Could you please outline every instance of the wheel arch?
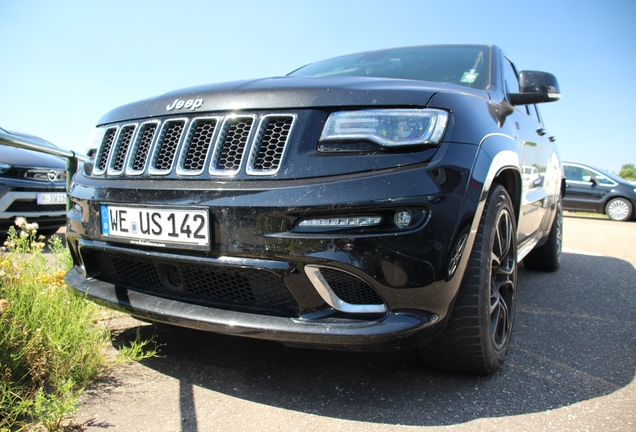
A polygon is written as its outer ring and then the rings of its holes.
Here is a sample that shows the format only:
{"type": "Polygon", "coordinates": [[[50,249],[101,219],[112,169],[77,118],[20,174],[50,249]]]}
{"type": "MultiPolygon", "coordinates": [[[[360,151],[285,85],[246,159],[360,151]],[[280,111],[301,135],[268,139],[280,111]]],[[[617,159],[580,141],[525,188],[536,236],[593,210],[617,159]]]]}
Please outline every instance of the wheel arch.
{"type": "Polygon", "coordinates": [[[518,224],[520,218],[521,194],[521,174],[520,170],[510,166],[506,166],[499,171],[494,179],[491,188],[495,184],[500,184],[505,188],[511,199],[515,213],[515,218],[518,224]]]}

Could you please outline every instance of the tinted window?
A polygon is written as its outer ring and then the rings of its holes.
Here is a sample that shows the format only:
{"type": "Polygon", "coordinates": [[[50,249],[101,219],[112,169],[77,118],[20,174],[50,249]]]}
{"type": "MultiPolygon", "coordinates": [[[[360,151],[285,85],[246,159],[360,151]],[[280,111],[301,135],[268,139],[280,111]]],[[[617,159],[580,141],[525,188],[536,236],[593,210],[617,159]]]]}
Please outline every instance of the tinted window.
{"type": "Polygon", "coordinates": [[[582,168],[577,166],[565,165],[564,167],[567,180],[570,180],[588,182],[594,179],[598,183],[604,185],[614,185],[615,183],[613,180],[602,174],[594,170],[590,170],[582,168]]]}
{"type": "Polygon", "coordinates": [[[488,47],[476,46],[451,46],[433,47],[419,47],[385,50],[362,53],[335,58],[311,64],[291,73],[292,76],[361,76],[429,81],[448,83],[470,87],[484,89],[488,86],[490,78],[490,55],[488,47]]]}
{"type": "Polygon", "coordinates": [[[567,165],[564,168],[567,180],[578,181],[589,181],[585,180],[585,176],[591,176],[587,171],[580,167],[567,165]]]}

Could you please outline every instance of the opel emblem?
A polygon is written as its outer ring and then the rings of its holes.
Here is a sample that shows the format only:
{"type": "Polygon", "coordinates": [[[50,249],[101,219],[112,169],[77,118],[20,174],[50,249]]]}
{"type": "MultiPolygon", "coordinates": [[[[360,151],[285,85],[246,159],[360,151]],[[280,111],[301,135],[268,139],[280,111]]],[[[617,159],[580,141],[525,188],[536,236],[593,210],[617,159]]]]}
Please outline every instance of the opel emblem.
{"type": "Polygon", "coordinates": [[[50,182],[54,182],[58,180],[58,172],[54,170],[51,170],[47,173],[47,177],[50,182]]]}

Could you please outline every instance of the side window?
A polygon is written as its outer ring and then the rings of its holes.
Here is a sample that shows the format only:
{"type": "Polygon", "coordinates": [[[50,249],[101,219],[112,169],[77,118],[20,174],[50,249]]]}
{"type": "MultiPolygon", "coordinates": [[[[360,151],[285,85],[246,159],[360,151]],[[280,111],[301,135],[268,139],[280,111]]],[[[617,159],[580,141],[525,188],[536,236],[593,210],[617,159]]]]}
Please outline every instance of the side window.
{"type": "Polygon", "coordinates": [[[593,170],[592,174],[593,174],[596,181],[601,184],[606,185],[615,185],[615,182],[614,182],[610,179],[604,175],[593,170]]]}
{"type": "Polygon", "coordinates": [[[589,176],[588,172],[579,167],[567,165],[566,164],[565,169],[566,180],[577,181],[581,182],[586,181],[583,176],[589,176]]]}

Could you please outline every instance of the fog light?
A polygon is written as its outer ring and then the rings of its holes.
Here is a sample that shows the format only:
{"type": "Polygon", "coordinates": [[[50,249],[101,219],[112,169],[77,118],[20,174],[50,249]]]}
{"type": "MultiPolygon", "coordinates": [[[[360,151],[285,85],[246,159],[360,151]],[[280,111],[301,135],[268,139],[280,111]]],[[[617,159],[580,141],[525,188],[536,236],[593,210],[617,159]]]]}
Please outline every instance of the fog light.
{"type": "Polygon", "coordinates": [[[411,212],[407,211],[399,211],[395,213],[394,218],[394,222],[397,227],[401,229],[403,229],[409,226],[411,222],[412,218],[411,212]]]}

